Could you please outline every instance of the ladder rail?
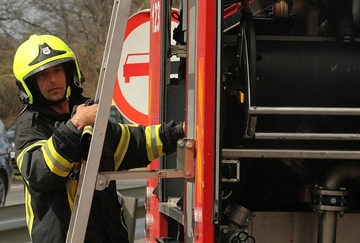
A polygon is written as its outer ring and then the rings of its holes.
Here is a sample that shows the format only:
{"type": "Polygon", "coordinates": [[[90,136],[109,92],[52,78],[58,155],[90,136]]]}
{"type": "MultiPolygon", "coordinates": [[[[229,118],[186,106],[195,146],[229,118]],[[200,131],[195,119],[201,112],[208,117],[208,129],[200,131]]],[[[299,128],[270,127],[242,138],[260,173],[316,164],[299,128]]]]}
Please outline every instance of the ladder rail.
{"type": "Polygon", "coordinates": [[[78,187],[75,199],[68,232],[66,240],[66,243],[81,243],[84,241],[90,210],[95,188],[97,177],[107,125],[109,119],[102,119],[105,117],[109,117],[112,95],[120,60],[128,17],[132,0],[115,0],[113,7],[104,54],[102,66],[99,77],[95,100],[99,102],[99,105],[94,126],[93,135],[91,140],[87,162],[83,164],[81,169],[78,187]]]}

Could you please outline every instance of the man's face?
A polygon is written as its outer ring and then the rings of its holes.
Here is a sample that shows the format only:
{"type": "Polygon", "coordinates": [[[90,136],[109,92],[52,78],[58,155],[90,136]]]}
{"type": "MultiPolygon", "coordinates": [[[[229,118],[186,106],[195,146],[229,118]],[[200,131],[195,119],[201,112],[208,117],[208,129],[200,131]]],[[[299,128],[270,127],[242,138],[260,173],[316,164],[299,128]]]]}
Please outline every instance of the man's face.
{"type": "Polygon", "coordinates": [[[60,100],[64,97],[66,89],[66,77],[64,68],[62,64],[58,64],[58,65],[53,66],[39,72],[39,73],[35,74],[35,78],[39,89],[41,93],[47,100],[56,102],[60,100]]]}

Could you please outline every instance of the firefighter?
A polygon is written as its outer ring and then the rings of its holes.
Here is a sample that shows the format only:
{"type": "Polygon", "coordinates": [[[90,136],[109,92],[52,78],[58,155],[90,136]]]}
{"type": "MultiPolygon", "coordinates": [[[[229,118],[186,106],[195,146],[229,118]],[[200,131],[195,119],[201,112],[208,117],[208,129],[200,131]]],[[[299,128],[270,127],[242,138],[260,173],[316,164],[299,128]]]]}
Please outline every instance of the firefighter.
{"type": "MultiPolygon", "coordinates": [[[[66,235],[68,230],[78,181],[80,164],[82,160],[86,160],[91,136],[91,124],[94,124],[98,105],[90,99],[83,96],[81,86],[84,81],[84,77],[74,54],[67,44],[57,37],[50,35],[33,35],[20,45],[14,56],[13,69],[19,91],[18,95],[21,102],[26,105],[17,122],[15,133],[16,161],[25,185],[26,222],[32,243],[62,243],[66,241],[66,235]]],[[[151,126],[132,126],[108,121],[107,128],[99,171],[125,170],[148,165],[151,161],[165,154],[169,154],[176,151],[176,141],[184,136],[183,123],[173,121],[163,124],[151,126]]],[[[111,181],[109,186],[102,191],[95,191],[91,207],[85,239],[86,243],[92,242],[97,243],[128,242],[128,233],[123,219],[121,206],[118,200],[115,181],[111,181]]]]}

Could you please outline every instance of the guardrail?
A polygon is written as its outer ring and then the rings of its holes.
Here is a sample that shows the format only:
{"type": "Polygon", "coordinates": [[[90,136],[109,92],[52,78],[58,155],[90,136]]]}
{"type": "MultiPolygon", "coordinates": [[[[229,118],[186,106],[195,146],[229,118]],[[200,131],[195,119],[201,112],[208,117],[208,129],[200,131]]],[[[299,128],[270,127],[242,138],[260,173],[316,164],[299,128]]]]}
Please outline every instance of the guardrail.
{"type": "Polygon", "coordinates": [[[29,235],[26,227],[25,214],[25,208],[24,204],[19,204],[17,205],[13,205],[4,207],[0,207],[0,242],[5,243],[21,243],[30,242],[29,235]]]}
{"type": "MultiPolygon", "coordinates": [[[[2,207],[0,207],[0,243],[31,243],[28,233],[26,225],[25,216],[25,207],[24,203],[20,204],[2,207]]],[[[119,199],[122,203],[124,207],[124,216],[128,227],[130,242],[134,242],[135,234],[136,223],[136,219],[139,219],[145,217],[145,209],[144,205],[145,197],[145,186],[141,185],[136,187],[121,187],[118,191],[119,199]]]]}
{"type": "Polygon", "coordinates": [[[124,216],[126,224],[128,229],[129,235],[129,242],[134,242],[135,240],[136,219],[143,218],[145,217],[146,210],[145,209],[145,187],[134,187],[132,188],[125,188],[121,190],[118,190],[119,199],[124,209],[124,216]]]}

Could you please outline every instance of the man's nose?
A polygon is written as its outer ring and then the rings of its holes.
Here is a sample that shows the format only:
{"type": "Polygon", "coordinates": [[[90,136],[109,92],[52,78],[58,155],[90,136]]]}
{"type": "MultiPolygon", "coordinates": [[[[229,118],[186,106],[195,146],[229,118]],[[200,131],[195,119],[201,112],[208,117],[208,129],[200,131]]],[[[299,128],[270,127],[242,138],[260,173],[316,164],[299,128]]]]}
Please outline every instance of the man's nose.
{"type": "Polygon", "coordinates": [[[50,73],[49,77],[50,75],[49,80],[51,82],[55,82],[56,80],[56,75],[54,73],[50,73]]]}

